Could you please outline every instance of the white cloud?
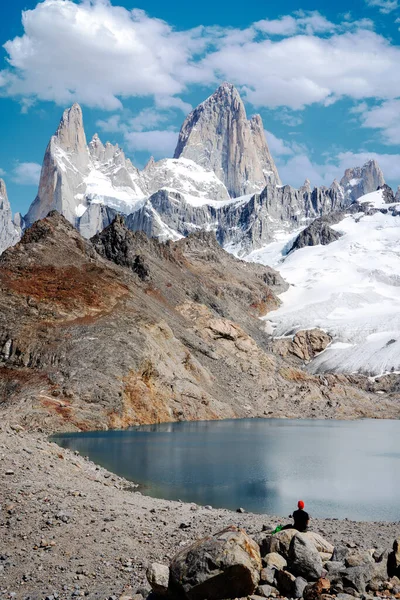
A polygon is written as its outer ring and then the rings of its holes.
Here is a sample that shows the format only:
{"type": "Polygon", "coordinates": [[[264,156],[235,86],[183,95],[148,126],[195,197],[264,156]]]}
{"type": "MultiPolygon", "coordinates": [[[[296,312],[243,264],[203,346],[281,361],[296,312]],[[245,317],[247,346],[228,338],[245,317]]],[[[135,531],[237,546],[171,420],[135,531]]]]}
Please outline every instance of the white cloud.
{"type": "Polygon", "coordinates": [[[383,102],[381,105],[370,108],[365,104],[360,105],[360,111],[362,127],[381,130],[381,142],[387,145],[398,145],[400,138],[400,121],[399,117],[400,113],[400,100],[398,99],[383,102]]]}
{"type": "Polygon", "coordinates": [[[40,177],[41,167],[39,164],[30,162],[17,163],[17,164],[13,170],[12,179],[15,183],[22,185],[38,185],[40,177]]]}
{"type": "Polygon", "coordinates": [[[162,158],[173,155],[177,142],[178,132],[170,129],[161,130],[157,127],[169,119],[169,113],[158,112],[153,108],[145,108],[135,116],[124,120],[123,121],[120,115],[112,115],[108,119],[97,121],[98,128],[106,132],[118,132],[122,134],[126,144],[129,149],[135,151],[144,151],[149,152],[157,158],[162,158]]]}
{"type": "Polygon", "coordinates": [[[271,132],[265,130],[265,134],[269,149],[273,157],[279,157],[287,155],[293,155],[293,151],[292,146],[289,142],[287,142],[282,139],[277,137],[271,132]]]}
{"type": "Polygon", "coordinates": [[[296,11],[295,16],[287,15],[274,20],[263,20],[254,24],[255,28],[265,33],[273,35],[286,36],[293,35],[299,32],[310,34],[332,32],[336,30],[337,26],[331,22],[329,22],[326,18],[316,11],[308,13],[301,11],[296,11]]]}
{"type": "Polygon", "coordinates": [[[0,169],[0,177],[2,177],[6,175],[6,171],[1,168],[0,169]]]}
{"type": "Polygon", "coordinates": [[[173,155],[178,139],[178,132],[161,130],[154,130],[150,131],[133,131],[125,134],[125,139],[130,149],[136,151],[145,151],[150,153],[156,157],[169,157],[173,155]]]}
{"type": "Polygon", "coordinates": [[[384,14],[388,14],[395,10],[399,8],[399,4],[398,0],[366,0],[368,6],[372,7],[376,7],[379,8],[379,11],[384,14]]]}
{"type": "Polygon", "coordinates": [[[243,88],[248,100],[256,106],[277,107],[283,105],[296,110],[313,103],[331,103],[344,96],[360,100],[366,98],[393,98],[400,94],[400,80],[398,76],[398,64],[400,60],[400,49],[392,45],[380,35],[368,30],[361,29],[356,31],[324,37],[298,35],[273,42],[269,40],[253,41],[242,44],[224,46],[203,59],[203,65],[243,88]]]}
{"type": "Polygon", "coordinates": [[[170,98],[184,90],[185,80],[198,80],[199,72],[190,63],[191,57],[203,49],[202,28],[177,33],[165,22],[148,16],[142,11],[137,9],[130,11],[118,6],[112,6],[108,0],[97,0],[85,1],[78,4],[70,0],[45,0],[32,9],[23,12],[24,35],[7,42],[4,46],[9,56],[9,64],[14,69],[1,73],[2,83],[6,85],[9,94],[29,96],[64,104],[79,101],[87,105],[111,109],[121,108],[120,98],[131,96],[154,95],[170,98]]]}
{"type": "Polygon", "coordinates": [[[370,159],[376,159],[382,170],[386,180],[396,187],[400,182],[400,154],[383,154],[372,152],[341,152],[333,157],[327,157],[326,162],[316,162],[311,159],[307,153],[303,151],[303,153],[297,153],[287,158],[283,156],[278,156],[276,162],[283,183],[287,183],[295,187],[301,186],[306,178],[310,179],[312,186],[319,186],[323,185],[329,187],[332,183],[334,179],[340,180],[343,176],[346,169],[349,168],[362,165],[370,159]]]}
{"type": "Polygon", "coordinates": [[[286,125],[290,127],[295,127],[303,123],[303,118],[298,112],[294,112],[287,109],[284,107],[276,111],[275,112],[274,117],[279,120],[286,125]]]}
{"type": "MultiPolygon", "coordinates": [[[[190,107],[180,96],[191,84],[215,85],[226,79],[239,86],[255,106],[302,108],[313,103],[329,104],[344,96],[359,100],[369,98],[392,99],[400,95],[400,80],[397,75],[400,58],[400,49],[382,36],[371,31],[371,20],[351,21],[348,17],[339,24],[332,23],[319,13],[301,11],[272,20],[260,21],[244,29],[201,26],[184,31],[176,31],[168,23],[148,16],[141,10],[128,10],[120,6],[114,6],[107,0],[84,0],[77,3],[70,0],[45,0],[23,14],[24,35],[7,42],[5,48],[8,54],[9,68],[0,72],[0,84],[5,94],[22,97],[25,111],[33,99],[51,100],[63,105],[76,101],[110,110],[120,109],[124,98],[135,96],[153,96],[156,108],[175,108],[187,113],[190,107]]],[[[398,0],[378,0],[385,3],[398,0]]]]}

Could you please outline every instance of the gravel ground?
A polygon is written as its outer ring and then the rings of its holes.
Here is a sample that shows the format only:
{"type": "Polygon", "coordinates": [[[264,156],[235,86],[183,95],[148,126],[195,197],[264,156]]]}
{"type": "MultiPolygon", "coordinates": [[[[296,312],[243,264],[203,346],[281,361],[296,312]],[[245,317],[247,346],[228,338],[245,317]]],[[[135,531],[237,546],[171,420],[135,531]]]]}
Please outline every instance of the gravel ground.
{"type": "MultiPolygon", "coordinates": [[[[265,515],[243,514],[176,502],[155,499],[144,496],[129,482],[105,470],[86,459],[47,441],[44,435],[15,431],[3,424],[0,431],[0,599],[68,599],[82,596],[107,600],[111,597],[132,596],[139,590],[147,590],[145,571],[149,561],[167,563],[178,549],[195,539],[233,524],[243,527],[250,535],[260,531],[264,525],[274,526],[287,520],[265,515]]],[[[400,536],[400,523],[370,523],[345,520],[313,520],[312,528],[333,543],[353,543],[366,548],[391,546],[395,537],[400,536]]]]}

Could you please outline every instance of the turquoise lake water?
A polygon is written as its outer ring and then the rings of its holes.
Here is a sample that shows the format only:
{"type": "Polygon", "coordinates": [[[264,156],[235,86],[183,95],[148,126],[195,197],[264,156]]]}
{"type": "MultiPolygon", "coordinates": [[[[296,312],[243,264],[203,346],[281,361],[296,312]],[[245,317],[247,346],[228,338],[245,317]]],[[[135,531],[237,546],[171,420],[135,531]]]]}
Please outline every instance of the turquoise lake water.
{"type": "Polygon", "coordinates": [[[363,420],[359,421],[245,419],[224,421],[175,423],[140,427],[129,430],[56,435],[52,438],[63,447],[78,451],[104,467],[142,486],[142,493],[157,497],[233,509],[242,507],[248,511],[286,516],[294,509],[299,499],[303,499],[310,514],[316,517],[348,518],[354,520],[400,520],[400,421],[363,420]]]}

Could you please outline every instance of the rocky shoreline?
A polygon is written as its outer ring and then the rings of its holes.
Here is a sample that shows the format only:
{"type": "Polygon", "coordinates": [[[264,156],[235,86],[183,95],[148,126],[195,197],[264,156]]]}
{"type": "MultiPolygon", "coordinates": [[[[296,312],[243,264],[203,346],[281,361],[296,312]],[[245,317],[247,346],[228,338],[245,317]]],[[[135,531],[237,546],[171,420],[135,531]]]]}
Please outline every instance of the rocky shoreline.
{"type": "MultiPolygon", "coordinates": [[[[212,534],[232,525],[242,528],[251,536],[258,536],[263,528],[285,523],[288,519],[264,515],[239,513],[143,496],[132,483],[113,474],[71,451],[62,449],[40,433],[29,433],[4,422],[0,427],[0,468],[2,484],[0,490],[0,599],[60,600],[81,597],[106,599],[110,598],[133,597],[140,592],[144,597],[149,591],[146,575],[147,567],[154,562],[167,564],[179,550],[203,536],[212,534]]],[[[389,549],[400,533],[400,523],[372,523],[330,519],[314,519],[311,531],[321,534],[334,546],[350,544],[361,549],[389,549]]]]}

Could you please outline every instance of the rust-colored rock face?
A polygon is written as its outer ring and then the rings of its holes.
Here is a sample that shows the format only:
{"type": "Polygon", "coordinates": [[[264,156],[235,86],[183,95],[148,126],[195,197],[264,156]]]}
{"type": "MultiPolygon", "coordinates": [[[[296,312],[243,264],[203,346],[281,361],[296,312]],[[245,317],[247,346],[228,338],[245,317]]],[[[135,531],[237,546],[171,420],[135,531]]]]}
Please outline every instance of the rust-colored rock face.
{"type": "Polygon", "coordinates": [[[27,231],[20,243],[6,251],[0,258],[0,404],[15,420],[32,429],[99,429],[167,421],[272,416],[352,418],[356,416],[397,417],[399,410],[390,393],[378,402],[368,379],[333,375],[309,375],[302,367],[299,357],[321,349],[327,340],[320,332],[307,332],[291,341],[291,353],[274,350],[259,318],[261,303],[267,312],[279,303],[277,295],[286,285],[276,272],[260,265],[244,263],[223,251],[211,234],[199,233],[178,242],[162,244],[139,233],[129,232],[120,217],[91,241],[84,240],[64,218],[54,212],[27,231]]]}

